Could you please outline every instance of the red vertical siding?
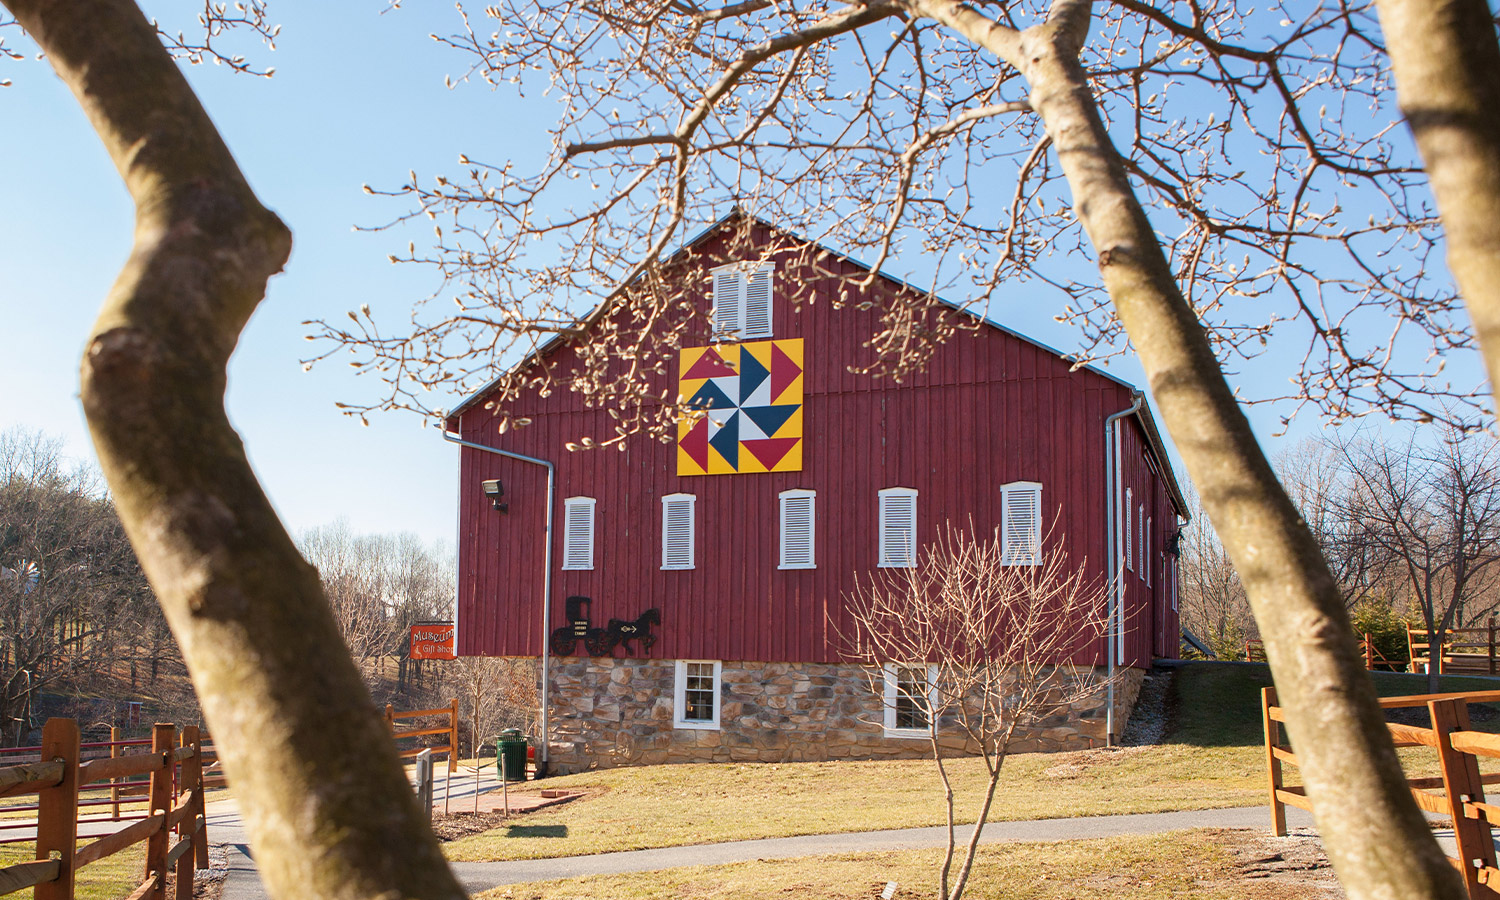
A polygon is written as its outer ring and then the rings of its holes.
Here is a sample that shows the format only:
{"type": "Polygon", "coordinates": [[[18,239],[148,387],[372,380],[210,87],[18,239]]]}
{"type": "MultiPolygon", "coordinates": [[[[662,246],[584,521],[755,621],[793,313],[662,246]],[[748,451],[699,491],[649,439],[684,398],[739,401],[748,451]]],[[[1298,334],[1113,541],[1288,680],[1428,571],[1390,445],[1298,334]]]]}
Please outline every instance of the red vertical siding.
{"type": "MultiPolygon", "coordinates": [[[[840,636],[850,629],[841,600],[858,577],[876,568],[877,491],[894,486],[917,488],[919,542],[930,541],[947,522],[986,534],[1000,525],[1000,486],[1016,480],[1042,483],[1044,518],[1075,561],[1102,583],[1106,558],[1103,419],[1130,404],[1130,389],[1089,369],[1076,371],[1050,351],[998,329],[961,330],[938,350],[929,368],[900,382],[849,372],[871,358],[864,343],[878,327],[877,314],[848,305],[835,310],[832,284],[816,284],[813,301],[794,314],[785,282],[801,275],[778,267],[773,316],[775,339],[803,338],[806,358],[804,468],[801,472],[677,477],[675,447],[637,435],[625,448],[568,452],[566,442],[612,434],[612,421],[603,410],[587,408],[579,395],[560,388],[518,410],[534,423],[500,435],[482,403],[468,408],[458,421],[463,439],[555,462],[557,467],[551,629],[563,624],[563,599],[573,594],[592,597],[591,618],[597,626],[659,607],[663,615],[654,657],[830,662],[842,658],[840,636]],[[816,489],[816,569],[778,571],[779,492],[793,488],[816,489]],[[678,491],[696,495],[696,568],[689,571],[660,570],[661,497],[678,491]],[[572,495],[597,498],[595,569],[561,571],[562,499],[572,495]]],[[[465,448],[461,453],[459,654],[537,655],[541,652],[545,482],[543,468],[465,448]],[[495,513],[480,494],[479,480],[503,478],[511,511],[495,513]]],[[[1154,631],[1176,624],[1152,613],[1149,594],[1138,576],[1127,587],[1127,663],[1143,664],[1162,649],[1154,631]]],[[[1125,429],[1123,484],[1132,485],[1135,497],[1166,497],[1144,465],[1144,438],[1138,426],[1125,429]]],[[[562,372],[572,366],[574,351],[563,346],[552,358],[562,372]]],[[[1078,661],[1101,660],[1103,643],[1095,641],[1078,661]]],[[[660,377],[650,390],[675,387],[675,369],[660,377]]],[[[1169,517],[1153,509],[1153,528],[1160,534],[1169,517]]],[[[874,293],[896,289],[878,281],[874,293]]]]}

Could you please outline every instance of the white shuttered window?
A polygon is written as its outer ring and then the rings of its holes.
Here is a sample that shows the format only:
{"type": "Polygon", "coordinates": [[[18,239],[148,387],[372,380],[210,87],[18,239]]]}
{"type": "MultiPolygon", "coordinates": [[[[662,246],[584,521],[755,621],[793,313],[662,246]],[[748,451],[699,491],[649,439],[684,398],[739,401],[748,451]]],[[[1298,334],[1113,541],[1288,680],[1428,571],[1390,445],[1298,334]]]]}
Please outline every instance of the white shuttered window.
{"type": "Polygon", "coordinates": [[[694,551],[695,535],[695,495],[680,493],[663,496],[663,514],[662,569],[693,569],[695,565],[694,551]]]}
{"type": "Polygon", "coordinates": [[[917,493],[915,489],[895,487],[881,490],[879,494],[879,567],[894,567],[909,568],[915,565],[916,547],[916,511],[917,493]]]}
{"type": "Polygon", "coordinates": [[[1134,571],[1132,533],[1133,535],[1133,524],[1129,515],[1129,508],[1132,504],[1133,493],[1131,488],[1126,488],[1124,508],[1124,514],[1121,518],[1123,525],[1124,551],[1126,570],[1134,571]]]}
{"type": "Polygon", "coordinates": [[[717,338],[728,340],[742,340],[768,338],[772,337],[772,323],[771,310],[774,267],[769,263],[756,266],[745,263],[736,263],[713,270],[714,333],[717,338]]]}
{"type": "Polygon", "coordinates": [[[565,500],[563,570],[590,570],[594,568],[595,497],[572,497],[565,500]]]}
{"type": "Polygon", "coordinates": [[[1033,482],[1013,482],[1002,486],[1002,565],[1037,566],[1040,561],[1041,539],[1041,500],[1042,484],[1033,482]]]}
{"type": "Polygon", "coordinates": [[[780,569],[798,569],[815,568],[814,542],[815,530],[815,492],[810,490],[788,490],[780,493],[780,569]]]}

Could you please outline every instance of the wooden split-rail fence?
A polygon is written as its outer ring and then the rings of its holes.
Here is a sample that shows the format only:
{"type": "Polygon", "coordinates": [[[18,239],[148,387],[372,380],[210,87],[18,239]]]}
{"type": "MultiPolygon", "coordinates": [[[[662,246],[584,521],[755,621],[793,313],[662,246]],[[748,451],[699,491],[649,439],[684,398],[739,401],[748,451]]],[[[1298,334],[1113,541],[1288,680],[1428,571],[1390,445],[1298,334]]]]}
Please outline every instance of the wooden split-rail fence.
{"type": "Polygon", "coordinates": [[[1408,625],[1407,632],[1410,666],[1411,672],[1428,672],[1435,662],[1439,674],[1463,674],[1500,675],[1500,653],[1496,652],[1500,644],[1500,629],[1495,618],[1491,616],[1486,627],[1456,628],[1442,632],[1438,641],[1433,640],[1433,631],[1408,625]]]}
{"type": "MultiPolygon", "coordinates": [[[[1452,817],[1457,855],[1448,859],[1463,876],[1471,900],[1500,900],[1500,869],[1497,863],[1493,832],[1500,823],[1500,804],[1490,804],[1485,800],[1484,784],[1500,783],[1500,772],[1484,774],[1479,770],[1480,759],[1500,759],[1500,735],[1474,731],[1470,727],[1468,703],[1500,703],[1500,691],[1438,694],[1383,698],[1379,701],[1382,709],[1427,708],[1431,727],[1425,728],[1396,723],[1387,724],[1396,747],[1429,747],[1437,752],[1441,775],[1406,779],[1416,804],[1426,811],[1452,817]]],[[[1297,755],[1283,741],[1281,725],[1285,720],[1274,687],[1262,690],[1262,706],[1273,834],[1286,835],[1285,806],[1290,805],[1311,811],[1311,805],[1304,787],[1284,784],[1283,765],[1298,765],[1297,755]]]]}
{"type": "MultiPolygon", "coordinates": [[[[1364,633],[1358,644],[1359,649],[1364,659],[1367,670],[1379,670],[1402,671],[1408,667],[1405,661],[1388,659],[1375,645],[1370,633],[1364,633]]],[[[1247,662],[1268,662],[1263,641],[1257,638],[1245,640],[1244,655],[1247,662]]],[[[1408,645],[1410,646],[1410,629],[1408,629],[1408,645]]]]}
{"type": "Polygon", "coordinates": [[[75,873],[84,867],[144,841],[146,848],[143,881],[126,900],[166,900],[169,870],[175,869],[175,900],[192,900],[195,868],[209,867],[203,779],[205,755],[199,729],[189,725],[180,732],[171,724],[154,725],[149,752],[83,759],[79,727],[74,720],[53,718],[44,725],[37,761],[0,767],[0,798],[35,794],[38,798],[35,825],[36,861],[0,868],[0,896],[34,886],[34,900],[73,900],[75,873]],[[146,815],[131,824],[79,846],[80,793],[89,786],[148,775],[146,815]]]}
{"type": "Polygon", "coordinates": [[[404,759],[415,757],[425,750],[431,750],[434,756],[446,753],[450,775],[456,771],[458,760],[458,698],[453,698],[447,707],[402,712],[396,711],[391,704],[386,705],[385,717],[393,737],[397,740],[399,756],[404,759]],[[432,746],[419,741],[416,745],[404,746],[400,743],[405,739],[420,738],[434,735],[447,735],[447,744],[432,746]],[[398,723],[416,719],[443,720],[443,724],[424,727],[401,727],[398,723]]]}

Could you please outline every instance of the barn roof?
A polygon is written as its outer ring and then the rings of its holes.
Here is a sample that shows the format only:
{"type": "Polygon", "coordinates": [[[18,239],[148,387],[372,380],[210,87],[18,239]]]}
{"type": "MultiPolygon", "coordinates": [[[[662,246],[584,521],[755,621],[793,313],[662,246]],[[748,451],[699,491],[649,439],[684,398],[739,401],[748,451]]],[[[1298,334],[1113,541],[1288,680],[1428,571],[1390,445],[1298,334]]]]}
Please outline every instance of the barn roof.
{"type": "MultiPolygon", "coordinates": [[[[853,257],[758,217],[735,206],[729,212],[701,230],[669,255],[668,259],[682,255],[709,238],[734,219],[743,217],[824,251],[866,271],[872,271],[872,267],[853,257]]],[[[1147,400],[1142,396],[1141,406],[1134,416],[1140,423],[1156,455],[1179,515],[1184,519],[1189,518],[1189,509],[1147,400]]],[[[941,304],[964,315],[976,318],[988,326],[1067,361],[1073,362],[1076,358],[1004,325],[969,307],[940,296],[934,296],[941,304]]],[[[502,374],[479,388],[443,417],[451,431],[457,417],[478,403],[494,389],[504,375],[502,374]]],[[[508,371],[513,372],[526,367],[559,347],[569,338],[558,332],[508,371]]],[[[1136,393],[1142,393],[1130,382],[1091,364],[1082,364],[1077,368],[1121,385],[1136,393]]],[[[596,318],[625,289],[621,286],[577,321],[586,323],[596,318]]],[[[923,294],[928,292],[881,270],[877,275],[891,284],[923,294]]]]}

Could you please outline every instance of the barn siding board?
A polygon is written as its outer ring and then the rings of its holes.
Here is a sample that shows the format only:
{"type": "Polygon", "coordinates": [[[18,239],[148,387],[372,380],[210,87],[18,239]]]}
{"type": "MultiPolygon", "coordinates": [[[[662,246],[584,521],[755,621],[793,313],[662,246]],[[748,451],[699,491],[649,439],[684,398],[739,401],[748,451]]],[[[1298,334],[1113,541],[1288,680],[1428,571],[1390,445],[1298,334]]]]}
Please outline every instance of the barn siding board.
{"type": "MultiPolygon", "coordinates": [[[[611,449],[568,452],[564,443],[588,435],[600,439],[612,435],[612,419],[563,386],[515,405],[535,423],[498,435],[493,412],[469,404],[456,423],[464,439],[552,461],[557,467],[553,544],[554,571],[551,630],[564,624],[564,598],[575,593],[594,598],[590,615],[596,627],[658,607],[664,615],[653,657],[835,662],[841,658],[840,636],[850,628],[844,600],[857,574],[876,571],[879,489],[894,486],[918,488],[919,539],[930,542],[946,520],[987,535],[1000,524],[1001,484],[1019,480],[1040,480],[1047,510],[1058,518],[1054,533],[1096,581],[1106,578],[1103,418],[1130,404],[1130,389],[1089,369],[1070,371],[1069,362],[1028,341],[992,326],[959,330],[937,352],[927,370],[896,381],[848,371],[873,361],[865,341],[879,326],[877,312],[837,303],[837,288],[823,279],[797,312],[786,288],[803,275],[778,264],[774,326],[777,339],[801,336],[806,342],[804,470],[794,473],[679,478],[675,474],[675,447],[637,435],[622,453],[611,449]],[[793,487],[817,491],[816,569],[778,571],[779,493],[793,487]],[[697,496],[696,569],[661,571],[661,496],[680,491],[697,496]],[[560,572],[562,500],[574,495],[596,496],[598,551],[594,570],[560,572]]],[[[545,476],[542,468],[469,449],[461,451],[459,638],[460,654],[539,655],[542,642],[541,601],[545,476]],[[511,512],[493,512],[478,491],[479,479],[503,478],[511,512]]],[[[1138,577],[1127,584],[1127,660],[1143,665],[1176,635],[1164,578],[1156,571],[1149,593],[1138,577]]],[[[1140,463],[1146,445],[1138,419],[1126,419],[1123,482],[1153,501],[1153,546],[1162,547],[1176,520],[1170,497],[1140,463]]],[[[548,359],[563,373],[577,360],[573,349],[562,345],[548,359]]],[[[1087,662],[1102,657],[1103,641],[1095,638],[1080,652],[1087,662]]],[[[675,369],[653,380],[652,392],[675,385],[675,369]]],[[[862,270],[839,259],[833,267],[853,275],[862,270]]],[[[878,280],[873,289],[884,295],[896,289],[878,280]]],[[[702,333],[684,344],[703,344],[702,333]]]]}

